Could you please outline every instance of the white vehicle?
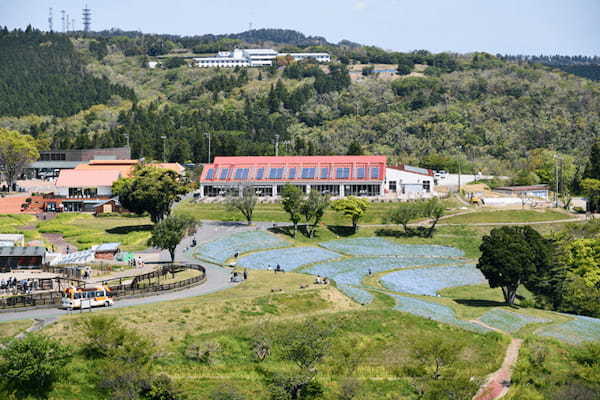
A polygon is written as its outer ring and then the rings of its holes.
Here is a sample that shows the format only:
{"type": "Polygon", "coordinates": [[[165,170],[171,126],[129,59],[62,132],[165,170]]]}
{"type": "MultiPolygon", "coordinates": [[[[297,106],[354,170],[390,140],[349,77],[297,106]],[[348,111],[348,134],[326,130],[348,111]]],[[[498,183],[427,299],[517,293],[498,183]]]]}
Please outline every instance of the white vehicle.
{"type": "Polygon", "coordinates": [[[440,170],[442,171],[438,171],[435,173],[435,177],[441,179],[446,179],[448,175],[448,172],[444,170],[440,170]]]}
{"type": "Polygon", "coordinates": [[[98,306],[111,307],[114,303],[109,288],[104,286],[94,286],[96,287],[74,288],[67,288],[63,294],[61,304],[61,308],[70,310],[78,308],[82,309],[85,308],[89,308],[98,306]]]}

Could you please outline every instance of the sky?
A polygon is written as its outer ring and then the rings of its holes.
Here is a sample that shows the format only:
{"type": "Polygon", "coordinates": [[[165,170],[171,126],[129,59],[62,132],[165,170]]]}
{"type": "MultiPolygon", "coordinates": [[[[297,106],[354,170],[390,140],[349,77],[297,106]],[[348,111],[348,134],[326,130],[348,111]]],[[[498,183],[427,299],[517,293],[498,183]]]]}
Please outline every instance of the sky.
{"type": "Polygon", "coordinates": [[[0,25],[25,28],[28,24],[47,31],[49,7],[54,8],[54,30],[62,30],[60,10],[65,10],[75,21],[75,29],[82,29],[81,10],[86,3],[92,10],[92,30],[116,28],[127,30],[140,30],[147,33],[165,33],[185,35],[236,33],[252,28],[277,28],[294,29],[309,35],[323,36],[332,43],[345,39],[390,50],[405,51],[424,48],[433,52],[449,51],[462,53],[484,51],[494,54],[527,54],[600,55],[600,0],[295,0],[13,0],[0,0],[0,25]]]}

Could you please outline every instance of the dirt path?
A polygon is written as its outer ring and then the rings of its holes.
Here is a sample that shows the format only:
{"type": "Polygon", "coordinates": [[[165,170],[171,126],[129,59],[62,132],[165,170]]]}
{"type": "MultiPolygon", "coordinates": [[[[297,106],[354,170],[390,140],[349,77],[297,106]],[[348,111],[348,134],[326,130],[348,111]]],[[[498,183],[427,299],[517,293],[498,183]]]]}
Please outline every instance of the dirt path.
{"type": "Polygon", "coordinates": [[[54,252],[62,253],[66,253],[66,249],[68,248],[70,253],[77,252],[77,247],[65,241],[61,234],[47,233],[43,233],[42,235],[44,239],[46,239],[54,248],[54,252]]]}
{"type": "Polygon", "coordinates": [[[475,396],[472,400],[494,400],[503,397],[508,391],[512,374],[512,370],[517,361],[520,348],[523,342],[522,339],[513,338],[507,349],[501,368],[494,372],[488,379],[486,383],[475,396]]]}

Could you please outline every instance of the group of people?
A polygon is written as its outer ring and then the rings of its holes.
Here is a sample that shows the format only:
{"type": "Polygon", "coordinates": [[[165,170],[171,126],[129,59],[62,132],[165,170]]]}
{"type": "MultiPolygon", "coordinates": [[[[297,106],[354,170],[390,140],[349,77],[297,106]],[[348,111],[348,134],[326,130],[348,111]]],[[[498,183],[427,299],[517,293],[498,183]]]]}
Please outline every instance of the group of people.
{"type": "Polygon", "coordinates": [[[134,257],[129,260],[129,265],[130,267],[139,268],[143,268],[144,266],[144,262],[141,257],[141,256],[136,257],[138,258],[134,257]]]}
{"type": "Polygon", "coordinates": [[[319,275],[316,276],[314,284],[322,284],[326,285],[329,284],[329,279],[326,277],[322,277],[319,275]]]}
{"type": "Polygon", "coordinates": [[[20,293],[29,294],[38,289],[39,285],[39,279],[23,279],[19,280],[15,277],[10,277],[7,279],[2,278],[0,281],[0,291],[4,294],[9,293],[14,294],[20,293]]]}
{"type": "Polygon", "coordinates": [[[248,274],[247,269],[243,269],[245,270],[241,273],[236,272],[238,271],[232,271],[230,275],[230,282],[239,282],[242,280],[244,281],[248,279],[248,274]]]}

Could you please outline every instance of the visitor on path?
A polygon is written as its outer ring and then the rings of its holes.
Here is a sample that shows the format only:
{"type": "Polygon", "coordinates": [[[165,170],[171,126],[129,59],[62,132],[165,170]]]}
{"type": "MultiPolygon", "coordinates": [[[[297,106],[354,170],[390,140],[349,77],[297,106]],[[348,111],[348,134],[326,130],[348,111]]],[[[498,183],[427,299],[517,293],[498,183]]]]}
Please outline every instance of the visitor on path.
{"type": "Polygon", "coordinates": [[[368,275],[371,276],[372,275],[372,271],[370,267],[368,270],[368,275]]]}
{"type": "Polygon", "coordinates": [[[268,263],[267,271],[269,271],[269,273],[272,269],[271,265],[269,264],[268,263]]]}
{"type": "Polygon", "coordinates": [[[191,240],[193,241],[192,242],[191,247],[195,247],[197,244],[197,242],[195,238],[191,240]]]}
{"type": "Polygon", "coordinates": [[[315,284],[321,284],[323,283],[321,278],[320,275],[317,275],[316,279],[315,280],[315,284]]]}
{"type": "Polygon", "coordinates": [[[247,269],[244,269],[243,274],[243,278],[244,282],[246,279],[247,281],[248,275],[247,269]]]}
{"type": "Polygon", "coordinates": [[[234,258],[238,258],[239,254],[239,253],[237,250],[234,255],[234,258]]]}

